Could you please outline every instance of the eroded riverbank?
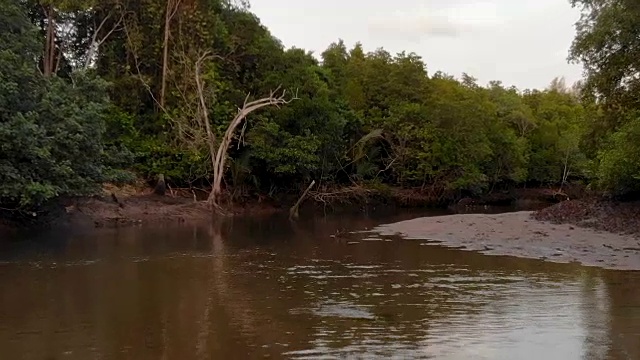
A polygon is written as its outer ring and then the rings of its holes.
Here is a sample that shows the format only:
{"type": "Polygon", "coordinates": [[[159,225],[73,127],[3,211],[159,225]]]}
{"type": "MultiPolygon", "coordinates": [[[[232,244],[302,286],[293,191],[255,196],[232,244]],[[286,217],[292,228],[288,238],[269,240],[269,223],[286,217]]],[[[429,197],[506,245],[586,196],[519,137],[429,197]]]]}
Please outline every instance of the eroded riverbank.
{"type": "Polygon", "coordinates": [[[500,214],[463,214],[421,218],[378,226],[372,230],[383,236],[399,235],[408,239],[417,239],[447,247],[479,252],[489,255],[501,255],[544,260],[565,263],[576,262],[586,266],[595,266],[609,269],[632,270],[640,270],[640,240],[637,236],[619,234],[568,224],[557,224],[537,220],[533,217],[534,213],[528,211],[500,214]]]}
{"type": "MultiPolygon", "coordinates": [[[[172,189],[164,195],[158,195],[141,180],[135,184],[120,186],[105,184],[101,193],[95,196],[70,199],[59,199],[34,212],[13,213],[0,210],[0,232],[18,228],[30,228],[69,225],[73,227],[124,227],[136,225],[151,225],[173,223],[187,223],[196,224],[209,221],[216,216],[206,204],[208,193],[205,189],[172,189]]],[[[518,208],[524,210],[538,209],[558,202],[569,195],[550,189],[536,188],[499,191],[474,198],[440,199],[432,194],[418,189],[396,188],[390,187],[382,189],[358,186],[310,191],[301,207],[302,212],[324,214],[331,212],[354,213],[394,209],[437,209],[453,213],[482,211],[486,212],[488,208],[518,208]]],[[[277,213],[286,213],[299,198],[301,194],[285,193],[271,196],[254,194],[232,200],[227,198],[223,206],[228,214],[244,216],[259,216],[277,213]]],[[[569,194],[581,194],[581,189],[577,188],[569,194]]]]}

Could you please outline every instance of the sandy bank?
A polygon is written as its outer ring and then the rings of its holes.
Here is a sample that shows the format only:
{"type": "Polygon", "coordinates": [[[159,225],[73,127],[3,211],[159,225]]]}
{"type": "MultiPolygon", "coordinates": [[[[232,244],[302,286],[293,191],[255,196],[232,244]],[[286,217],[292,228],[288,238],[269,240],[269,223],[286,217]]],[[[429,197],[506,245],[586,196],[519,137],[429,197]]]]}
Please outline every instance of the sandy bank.
{"type": "Polygon", "coordinates": [[[444,246],[479,252],[489,255],[505,255],[546,260],[556,262],[577,262],[587,266],[596,266],[610,269],[633,270],[640,270],[640,238],[629,235],[622,235],[566,224],[554,224],[537,220],[532,217],[532,212],[526,211],[494,215],[468,214],[421,218],[380,226],[372,230],[383,235],[400,235],[406,238],[425,240],[444,246]]]}

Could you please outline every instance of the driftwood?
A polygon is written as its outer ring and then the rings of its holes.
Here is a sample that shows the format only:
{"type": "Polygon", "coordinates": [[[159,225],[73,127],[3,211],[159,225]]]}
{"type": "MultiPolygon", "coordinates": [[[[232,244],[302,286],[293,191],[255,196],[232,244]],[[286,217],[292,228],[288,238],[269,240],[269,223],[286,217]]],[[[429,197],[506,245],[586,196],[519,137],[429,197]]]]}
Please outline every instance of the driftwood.
{"type": "Polygon", "coordinates": [[[361,186],[353,186],[351,187],[337,189],[334,191],[315,191],[310,193],[309,196],[319,203],[329,204],[336,203],[349,203],[353,201],[359,202],[379,192],[372,189],[368,189],[361,186]]]}
{"type": "Polygon", "coordinates": [[[299,207],[303,201],[306,197],[308,193],[315,184],[315,180],[313,180],[309,186],[307,188],[302,195],[295,204],[295,205],[290,208],[289,215],[289,219],[291,220],[298,219],[299,215],[298,213],[299,207]]]}

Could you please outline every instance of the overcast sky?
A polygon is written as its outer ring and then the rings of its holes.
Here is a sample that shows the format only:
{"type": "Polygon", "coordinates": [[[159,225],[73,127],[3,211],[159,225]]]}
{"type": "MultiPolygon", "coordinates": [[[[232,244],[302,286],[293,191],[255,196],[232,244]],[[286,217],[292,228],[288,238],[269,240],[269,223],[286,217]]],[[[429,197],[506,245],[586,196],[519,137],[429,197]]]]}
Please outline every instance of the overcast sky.
{"type": "Polygon", "coordinates": [[[342,38],[350,49],[359,40],[368,52],[382,46],[393,54],[401,51],[414,52],[423,57],[430,74],[440,70],[458,77],[465,72],[477,78],[483,86],[490,80],[501,80],[506,86],[515,85],[520,88],[545,88],[555,76],[565,76],[568,85],[581,78],[582,66],[567,63],[568,51],[575,33],[574,24],[579,18],[579,11],[570,7],[569,0],[386,0],[251,0],[251,9],[286,47],[294,46],[310,50],[318,55],[331,43],[342,38]]]}

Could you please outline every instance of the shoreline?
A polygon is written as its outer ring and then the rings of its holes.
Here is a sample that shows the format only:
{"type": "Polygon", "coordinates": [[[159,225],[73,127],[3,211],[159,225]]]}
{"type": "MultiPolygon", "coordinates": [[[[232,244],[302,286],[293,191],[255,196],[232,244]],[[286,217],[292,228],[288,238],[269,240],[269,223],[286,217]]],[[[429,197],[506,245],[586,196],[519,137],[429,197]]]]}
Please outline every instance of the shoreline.
{"type": "MultiPolygon", "coordinates": [[[[96,196],[68,199],[60,199],[51,204],[37,217],[26,216],[21,219],[0,218],[0,229],[4,230],[58,226],[85,227],[120,227],[162,223],[193,223],[208,221],[220,215],[208,208],[204,200],[207,194],[201,191],[196,199],[196,193],[187,191],[172,191],[164,195],[155,195],[150,187],[127,185],[120,187],[109,184],[104,184],[102,194],[96,196]]],[[[374,210],[381,207],[396,208],[425,208],[448,209],[456,213],[481,210],[495,206],[510,206],[522,209],[539,209],[559,202],[558,193],[550,189],[539,188],[506,190],[471,198],[463,198],[453,202],[442,203],[428,194],[415,189],[392,188],[380,190],[363,187],[346,187],[333,189],[328,192],[310,192],[301,207],[301,211],[328,210],[335,212],[348,212],[374,210]]],[[[225,211],[232,216],[240,215],[257,216],[287,212],[300,195],[295,194],[282,194],[273,198],[263,196],[245,197],[230,205],[225,211]]]]}
{"type": "Polygon", "coordinates": [[[399,236],[404,239],[425,241],[425,243],[468,251],[475,251],[486,255],[519,257],[561,263],[577,263],[587,266],[616,270],[640,270],[640,238],[633,235],[620,234],[574,225],[569,223],[559,224],[534,219],[536,213],[530,210],[493,215],[481,214],[461,214],[421,218],[378,226],[370,231],[383,236],[399,236]]]}
{"type": "MultiPolygon", "coordinates": [[[[384,236],[399,235],[404,238],[422,240],[427,243],[477,252],[488,255],[502,255],[564,263],[578,263],[610,269],[640,270],[640,202],[617,202],[594,198],[553,202],[548,195],[557,193],[547,189],[527,189],[516,197],[512,191],[509,212],[491,213],[493,206],[502,207],[483,198],[461,201],[446,207],[423,202],[406,204],[368,189],[361,189],[369,195],[328,203],[309,197],[300,209],[311,214],[328,206],[333,213],[374,211],[378,208],[394,209],[409,208],[421,209],[432,208],[447,210],[451,214],[410,220],[376,227],[372,231],[384,236]]],[[[47,214],[29,223],[17,224],[0,220],[0,233],[10,234],[19,229],[55,228],[88,230],[92,228],[194,224],[213,221],[222,215],[214,213],[204,202],[192,197],[176,195],[155,195],[149,188],[125,189],[112,187],[105,188],[101,196],[62,200],[56,203],[47,214]]],[[[247,198],[230,206],[227,210],[228,216],[262,216],[287,212],[293,200],[285,197],[254,200],[247,198]]],[[[393,189],[407,195],[411,190],[393,189]]]]}

